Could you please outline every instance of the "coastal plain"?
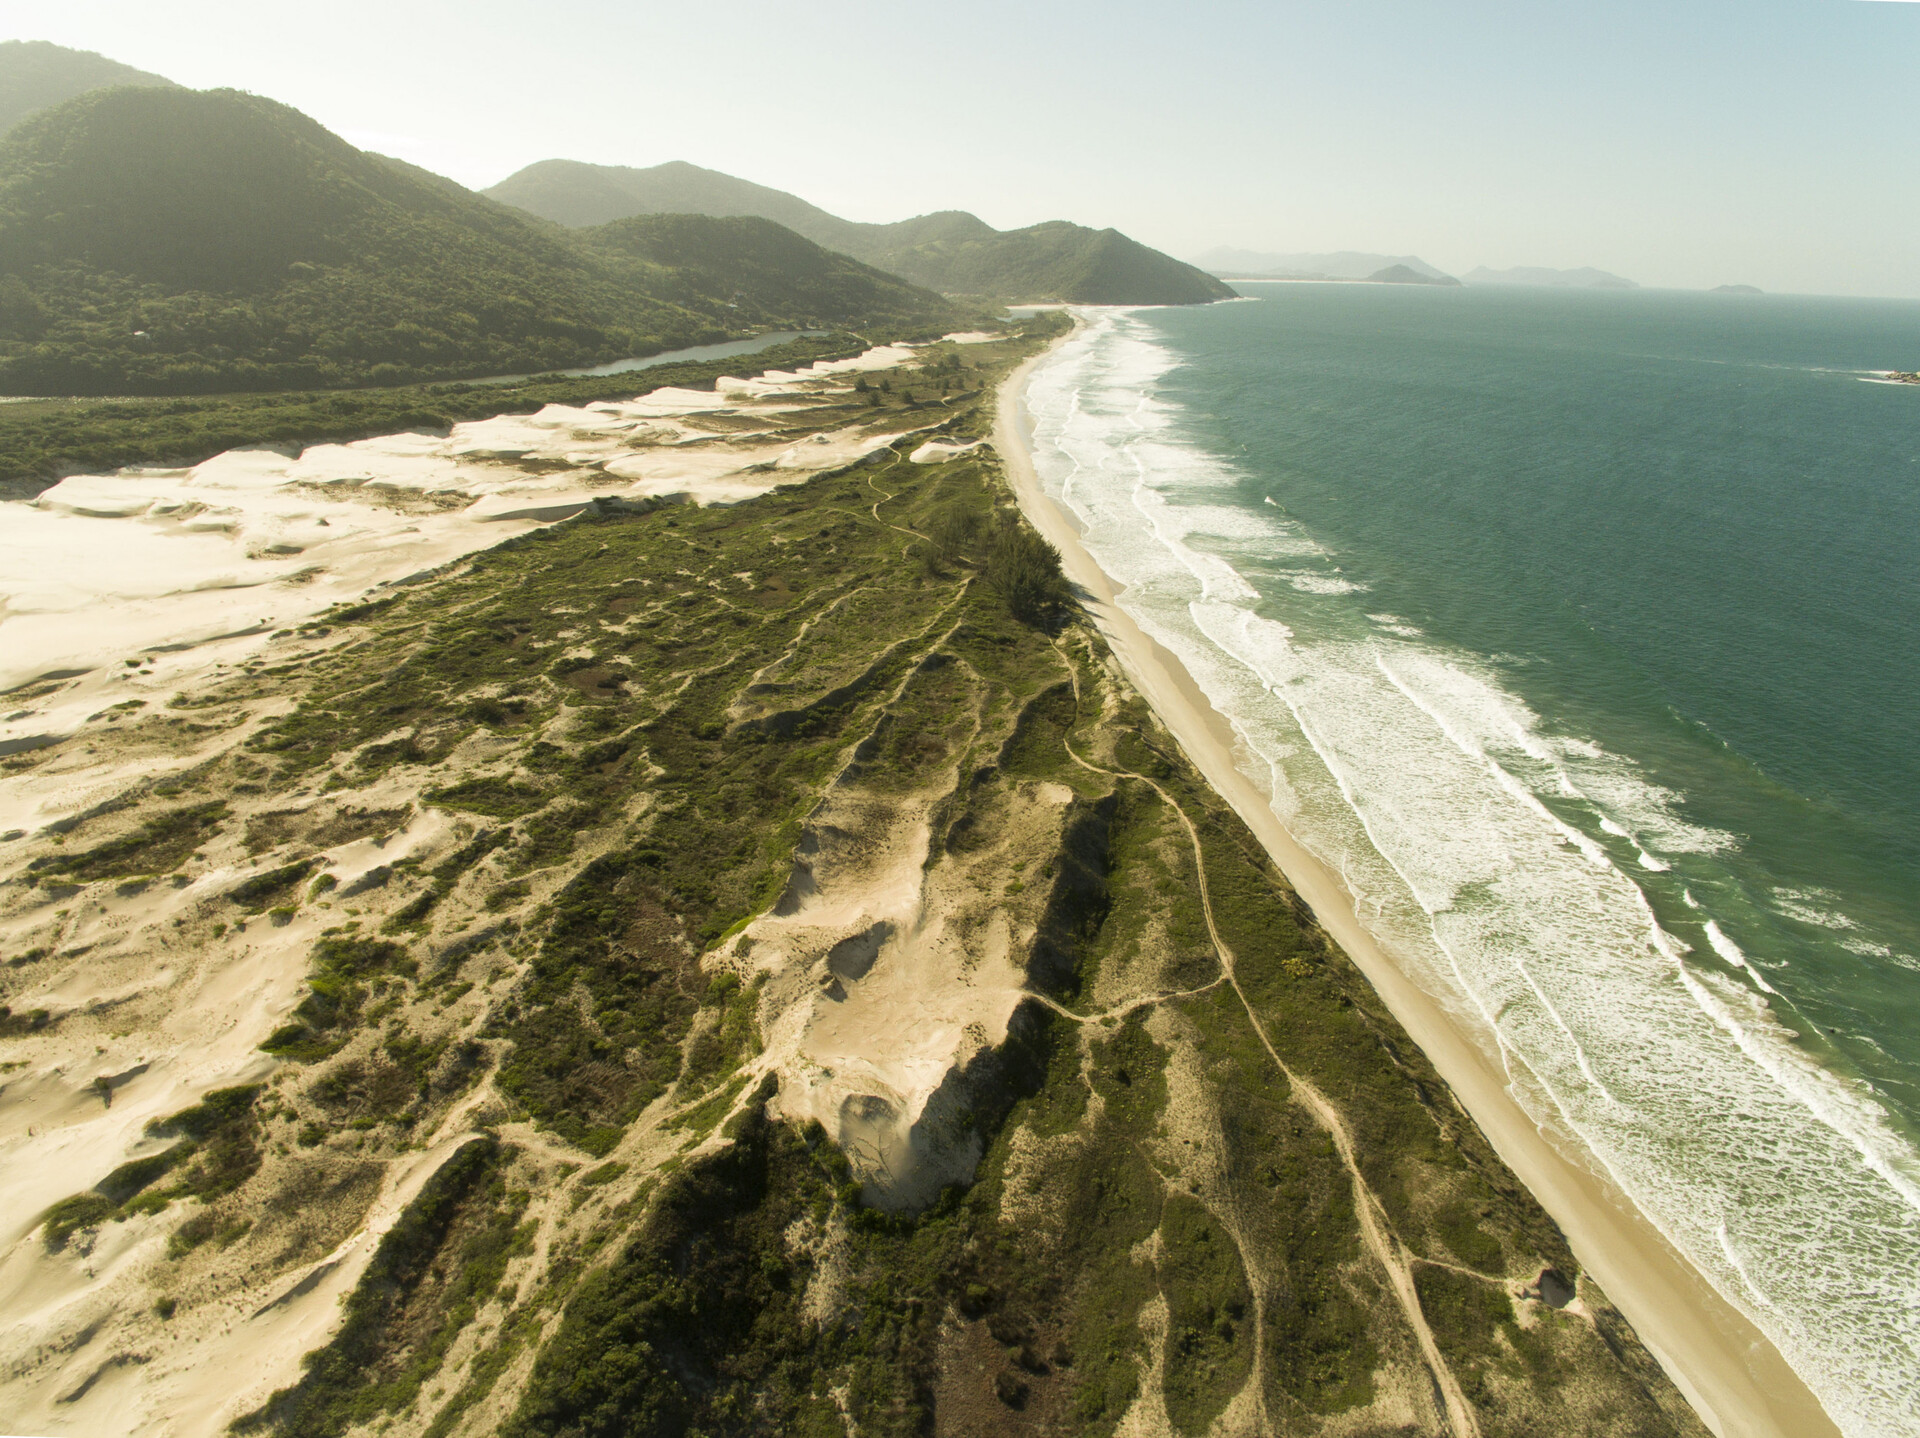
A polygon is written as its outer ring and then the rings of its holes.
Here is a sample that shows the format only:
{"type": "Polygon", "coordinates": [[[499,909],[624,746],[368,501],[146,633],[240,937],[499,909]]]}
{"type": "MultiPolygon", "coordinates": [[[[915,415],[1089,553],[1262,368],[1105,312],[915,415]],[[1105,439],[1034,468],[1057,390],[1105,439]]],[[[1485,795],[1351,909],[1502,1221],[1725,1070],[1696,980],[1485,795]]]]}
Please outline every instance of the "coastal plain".
{"type": "MultiPolygon", "coordinates": [[[[181,494],[246,467],[245,493],[363,508],[360,549],[263,559],[284,622],[247,634],[198,618],[200,643],[33,674],[9,699],[46,740],[0,758],[9,829],[0,853],[6,1230],[0,1237],[0,1420],[21,1433],[500,1433],[1701,1434],[1703,1424],[1400,1022],[1194,757],[1194,738],[1066,585],[1093,583],[1061,533],[1066,575],[1025,519],[1017,437],[995,433],[999,387],[1068,322],[1046,313],[1014,327],[736,383],[360,446],[352,460],[441,476],[430,485],[306,490],[336,452],[212,461],[198,473],[64,482],[35,513],[103,525],[179,523],[181,494]],[[389,574],[364,565],[409,525],[481,509],[457,544],[389,574]],[[138,514],[78,515],[104,491],[151,500],[138,514]]],[[[282,524],[281,511],[245,501],[234,533],[282,524]]]]}

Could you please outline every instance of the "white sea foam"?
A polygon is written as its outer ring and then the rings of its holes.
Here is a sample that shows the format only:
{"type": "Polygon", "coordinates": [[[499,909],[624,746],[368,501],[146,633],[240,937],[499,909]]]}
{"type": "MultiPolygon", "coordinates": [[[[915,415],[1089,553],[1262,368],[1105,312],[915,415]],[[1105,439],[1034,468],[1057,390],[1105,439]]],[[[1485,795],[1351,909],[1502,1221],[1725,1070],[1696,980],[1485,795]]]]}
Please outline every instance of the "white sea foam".
{"type": "Polygon", "coordinates": [[[1326,595],[1342,595],[1363,592],[1368,586],[1336,575],[1310,572],[1292,571],[1283,576],[1292,588],[1304,593],[1326,595]]]}
{"type": "Polygon", "coordinates": [[[1830,906],[1837,900],[1837,896],[1825,890],[1812,890],[1777,888],[1774,892],[1775,906],[1788,917],[1802,923],[1835,931],[1847,931],[1857,927],[1852,919],[1830,906]]]}
{"type": "MultiPolygon", "coordinates": [[[[1710,945],[1719,956],[1730,964],[1747,972],[1761,989],[1768,993],[1778,993],[1750,962],[1744,952],[1722,929],[1716,920],[1708,919],[1705,925],[1705,932],[1710,945]]],[[[1690,893],[1687,898],[1692,902],[1690,893]]]]}
{"type": "MultiPolygon", "coordinates": [[[[1242,767],[1269,786],[1280,817],[1352,890],[1362,919],[1392,955],[1498,1052],[1519,1098],[1541,1122],[1577,1137],[1719,1289],[1773,1338],[1849,1435],[1920,1434],[1920,1164],[1868,1091],[1821,1070],[1769,1011],[1766,980],[1714,920],[1706,922],[1707,943],[1762,991],[1703,963],[1661,925],[1633,875],[1664,871],[1668,854],[1713,854],[1734,840],[1681,818],[1678,797],[1587,736],[1561,734],[1508,690],[1488,663],[1432,644],[1390,615],[1339,617],[1340,592],[1300,592],[1274,558],[1321,548],[1280,514],[1239,501],[1244,475],[1180,439],[1180,415],[1154,389],[1174,361],[1143,317],[1105,311],[1034,373],[1027,394],[1042,482],[1080,518],[1090,550],[1124,590],[1120,601],[1148,634],[1178,654],[1238,736],[1242,767]],[[1275,577],[1263,593],[1246,575],[1275,577]]],[[[1826,895],[1777,894],[1782,910],[1835,928],[1826,895]]]]}

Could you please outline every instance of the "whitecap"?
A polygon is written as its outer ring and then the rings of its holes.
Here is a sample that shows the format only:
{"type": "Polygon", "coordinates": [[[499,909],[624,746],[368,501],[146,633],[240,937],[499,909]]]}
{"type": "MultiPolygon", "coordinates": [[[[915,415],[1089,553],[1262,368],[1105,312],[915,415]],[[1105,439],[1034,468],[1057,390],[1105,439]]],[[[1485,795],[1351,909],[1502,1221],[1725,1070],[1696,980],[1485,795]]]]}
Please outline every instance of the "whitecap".
{"type": "Polygon", "coordinates": [[[1748,973],[1761,989],[1769,993],[1778,993],[1751,963],[1744,951],[1729,937],[1715,920],[1709,918],[1705,924],[1705,934],[1714,952],[1731,965],[1748,973]]]}
{"type": "Polygon", "coordinates": [[[1303,593],[1322,595],[1344,595],[1362,592],[1368,589],[1367,585],[1335,575],[1298,571],[1284,573],[1284,577],[1291,587],[1303,593]]]}
{"type": "MultiPolygon", "coordinates": [[[[1088,548],[1123,589],[1119,601],[1147,634],[1176,653],[1234,731],[1239,759],[1295,834],[1344,882],[1381,945],[1498,1054],[1518,1096],[1542,1124],[1574,1134],[1710,1281],[1769,1334],[1849,1433],[1920,1434],[1920,1380],[1909,1356],[1920,1349],[1920,1298],[1906,1279],[1920,1253],[1920,1165],[1870,1092],[1819,1068],[1771,1014],[1758,968],[1726,957],[1727,934],[1710,919],[1706,942],[1755,987],[1693,960],[1686,945],[1662,927],[1633,875],[1662,872],[1661,854],[1715,854],[1737,841],[1684,817],[1684,800],[1587,735],[1558,733],[1505,686],[1498,663],[1444,648],[1354,606],[1352,631],[1305,623],[1283,603],[1298,567],[1269,568],[1278,556],[1334,557],[1271,507],[1246,505],[1247,475],[1182,439],[1181,415],[1156,390],[1176,361],[1143,316],[1091,311],[1084,329],[1034,371],[1027,393],[1042,484],[1080,519],[1088,548]],[[1634,862],[1615,863],[1602,837],[1630,841],[1634,862]]],[[[1298,615],[1337,610],[1340,594],[1314,594],[1298,615]]],[[[1786,894],[1783,903],[1824,906],[1824,898],[1786,894]]]]}

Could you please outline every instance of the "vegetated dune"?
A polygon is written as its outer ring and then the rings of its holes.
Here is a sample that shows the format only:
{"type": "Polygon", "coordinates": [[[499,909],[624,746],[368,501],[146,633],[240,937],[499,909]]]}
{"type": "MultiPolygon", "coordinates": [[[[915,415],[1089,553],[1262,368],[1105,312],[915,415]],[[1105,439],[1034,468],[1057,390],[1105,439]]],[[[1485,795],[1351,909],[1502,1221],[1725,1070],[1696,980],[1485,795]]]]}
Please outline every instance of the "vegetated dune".
{"type": "MultiPolygon", "coordinates": [[[[184,684],[255,646],[259,634],[298,625],[338,605],[591,506],[620,510],[662,501],[733,502],[857,460],[932,419],[902,388],[899,405],[848,405],[862,374],[910,362],[912,349],[888,345],[848,358],[717,382],[714,392],[663,387],[624,401],[545,406],[537,412],[454,425],[445,436],[414,432],[347,444],[318,444],[293,455],[270,449],[229,451],[188,469],[70,477],[9,511],[0,540],[0,693],[45,687],[44,676],[66,671],[82,677],[0,719],[0,751],[41,746],[77,732],[130,682],[184,684]]],[[[0,830],[14,824],[0,799],[0,830]]]]}
{"type": "Polygon", "coordinates": [[[923,286],[949,294],[1094,304],[1155,304],[1200,303],[1232,297],[1233,291],[1210,275],[1108,229],[1096,230],[1058,220],[1004,233],[963,211],[943,211],[889,224],[867,224],[840,219],[791,194],[678,161],[644,169],[550,160],[530,165],[484,193],[492,198],[569,227],[591,227],[636,215],[675,213],[766,217],[816,242],[923,286]]]}
{"type": "MultiPolygon", "coordinates": [[[[180,397],[136,397],[41,399],[0,403],[0,500],[28,500],[67,477],[137,466],[153,469],[188,469],[232,449],[268,447],[294,454],[313,444],[346,444],[403,433],[444,434],[455,425],[508,414],[530,415],[551,404],[571,408],[633,399],[637,387],[694,389],[709,392],[749,357],[679,358],[656,356],[634,369],[539,375],[472,382],[439,382],[343,391],[325,389],[180,397]]],[[[783,339],[751,351],[751,363],[790,370],[851,358],[896,339],[924,343],[942,332],[916,324],[899,329],[887,327],[873,340],[842,331],[783,339]]]]}
{"type": "Polygon", "coordinates": [[[32,116],[0,142],[0,390],[15,394],[191,393],[373,383],[520,372],[590,364],[728,337],[758,327],[956,322],[968,317],[937,296],[769,227],[691,219],[707,236],[682,236],[681,258],[704,247],[705,262],[679,267],[648,258],[634,245],[605,249],[421,170],[359,151],[292,108],[240,92],[121,88],[96,91],[32,116]]]}
{"type": "Polygon", "coordinates": [[[1007,497],[983,392],[1059,325],[1043,316],[1015,339],[938,346],[845,380],[743,382],[733,424],[754,431],[756,391],[824,435],[895,432],[902,391],[944,385],[950,401],[865,459],[728,505],[599,507],[271,636],[189,683],[49,676],[14,702],[55,705],[64,685],[95,683],[153,699],[105,709],[70,740],[0,758],[0,790],[39,809],[0,848],[4,1015],[0,1407],[22,1431],[201,1434],[705,1432],[1662,1434],[1704,1431],[1382,1006],[1129,688],[1007,497]]]}

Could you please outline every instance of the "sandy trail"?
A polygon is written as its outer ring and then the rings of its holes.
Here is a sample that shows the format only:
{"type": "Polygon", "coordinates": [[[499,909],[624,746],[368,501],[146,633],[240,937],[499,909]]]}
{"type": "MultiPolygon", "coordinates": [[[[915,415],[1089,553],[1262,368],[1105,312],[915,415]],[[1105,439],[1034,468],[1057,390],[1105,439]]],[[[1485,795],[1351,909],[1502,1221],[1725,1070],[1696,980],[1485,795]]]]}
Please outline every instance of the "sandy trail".
{"type": "MultiPolygon", "coordinates": [[[[1151,788],[1181,821],[1193,852],[1203,916],[1226,983],[1231,986],[1261,1044],[1293,1095],[1331,1138],[1350,1177],[1363,1241],[1386,1275],[1408,1325],[1414,1333],[1436,1390],[1442,1414],[1455,1438],[1480,1438],[1479,1426],[1451,1368],[1442,1355],[1417,1297],[1410,1252],[1391,1231],[1384,1207],[1359,1169],[1352,1136],[1340,1114],[1315,1085],[1295,1072],[1278,1055],[1259,1016],[1237,979],[1235,954],[1218,931],[1212,906],[1203,848],[1196,826],[1174,796],[1154,780],[1133,771],[1108,768],[1089,761],[1063,740],[1068,756],[1083,769],[1112,778],[1137,780],[1151,788]]],[[[1069,661],[1077,696],[1078,675],[1069,661]]]]}
{"type": "Polygon", "coordinates": [[[1506,1162],[1561,1227],[1580,1262],[1621,1311],[1709,1427],[1724,1438],[1836,1438],[1840,1431],[1766,1336],[1715,1290],[1581,1150],[1536,1125],[1509,1090],[1502,1065],[1453,1023],[1442,1003],[1395,965],[1362,923],[1346,885],[1284,827],[1265,792],[1235,762],[1235,736],[1176,657],[1148,637],[1120,606],[1114,585],[1085,549],[1073,518],[1044,492],[1028,451],[1021,409],[1027,378],[1044,354],[1027,362],[1002,385],[994,439],[1012,489],[1029,521],[1059,550],[1068,577],[1123,670],[1216,793],[1229,803],[1343,951],[1353,960],[1506,1162]]]}

